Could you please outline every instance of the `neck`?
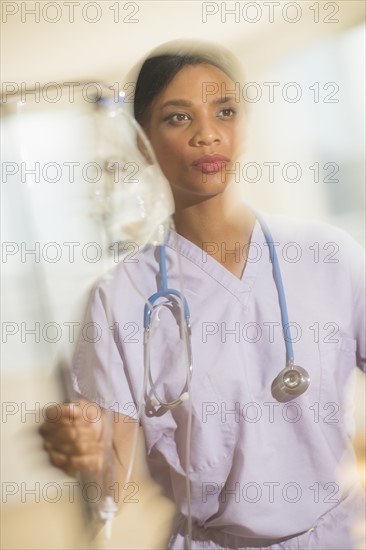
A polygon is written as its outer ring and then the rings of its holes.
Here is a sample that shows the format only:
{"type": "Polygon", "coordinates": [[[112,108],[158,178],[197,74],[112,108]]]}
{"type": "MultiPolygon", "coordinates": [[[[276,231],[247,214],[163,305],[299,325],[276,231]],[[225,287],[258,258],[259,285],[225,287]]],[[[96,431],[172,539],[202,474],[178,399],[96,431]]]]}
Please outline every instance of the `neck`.
{"type": "Polygon", "coordinates": [[[250,240],[255,222],[255,215],[242,199],[240,195],[240,190],[230,186],[221,194],[193,201],[183,201],[175,196],[176,210],[174,218],[177,232],[201,248],[237,277],[242,278],[246,263],[250,240]]]}
{"type": "Polygon", "coordinates": [[[237,186],[231,185],[223,193],[210,197],[193,201],[184,200],[180,197],[175,197],[176,209],[174,218],[177,232],[198,246],[203,247],[203,243],[212,243],[232,245],[239,242],[243,245],[249,243],[255,222],[255,216],[251,209],[247,206],[240,195],[240,191],[237,186]]]}

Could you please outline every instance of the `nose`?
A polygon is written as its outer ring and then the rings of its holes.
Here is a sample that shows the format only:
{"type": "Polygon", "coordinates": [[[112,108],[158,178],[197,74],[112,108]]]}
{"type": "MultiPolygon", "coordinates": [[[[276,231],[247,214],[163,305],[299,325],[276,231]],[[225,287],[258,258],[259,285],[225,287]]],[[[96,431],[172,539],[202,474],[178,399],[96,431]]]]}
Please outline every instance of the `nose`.
{"type": "Polygon", "coordinates": [[[194,146],[202,146],[209,145],[220,142],[220,134],[214,120],[211,120],[206,117],[196,121],[193,134],[191,140],[191,144],[194,146]]]}

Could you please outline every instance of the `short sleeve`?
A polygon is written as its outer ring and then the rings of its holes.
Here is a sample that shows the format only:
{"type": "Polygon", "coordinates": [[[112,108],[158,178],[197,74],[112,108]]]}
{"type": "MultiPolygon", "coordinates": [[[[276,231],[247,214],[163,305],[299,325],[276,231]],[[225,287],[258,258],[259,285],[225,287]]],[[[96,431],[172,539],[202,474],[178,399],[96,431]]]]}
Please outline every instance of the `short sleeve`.
{"type": "Polygon", "coordinates": [[[357,366],[364,371],[366,371],[366,296],[365,281],[366,277],[365,260],[365,252],[363,248],[354,241],[350,245],[350,257],[349,259],[352,278],[354,301],[354,324],[355,338],[357,342],[357,348],[356,352],[357,362],[357,366]]]}
{"type": "Polygon", "coordinates": [[[99,285],[92,291],[89,301],[81,332],[72,361],[72,380],[75,391],[90,401],[98,403],[101,407],[112,410],[137,419],[137,407],[123,356],[123,350],[116,334],[116,326],[111,319],[108,319],[108,301],[110,294],[106,285],[99,285]]]}

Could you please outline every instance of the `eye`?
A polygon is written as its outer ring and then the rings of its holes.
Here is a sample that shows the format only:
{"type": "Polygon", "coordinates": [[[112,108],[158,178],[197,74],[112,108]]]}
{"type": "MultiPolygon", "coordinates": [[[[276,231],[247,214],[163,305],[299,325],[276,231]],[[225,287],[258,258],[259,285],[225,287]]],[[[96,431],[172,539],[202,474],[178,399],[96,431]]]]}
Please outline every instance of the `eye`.
{"type": "Polygon", "coordinates": [[[189,121],[189,117],[187,114],[183,113],[173,113],[169,115],[167,115],[164,119],[164,120],[173,125],[176,125],[187,121],[188,119],[189,121]]]}
{"type": "Polygon", "coordinates": [[[225,108],[219,112],[219,118],[224,118],[224,119],[233,117],[236,113],[237,112],[235,109],[231,108],[225,108]]]}

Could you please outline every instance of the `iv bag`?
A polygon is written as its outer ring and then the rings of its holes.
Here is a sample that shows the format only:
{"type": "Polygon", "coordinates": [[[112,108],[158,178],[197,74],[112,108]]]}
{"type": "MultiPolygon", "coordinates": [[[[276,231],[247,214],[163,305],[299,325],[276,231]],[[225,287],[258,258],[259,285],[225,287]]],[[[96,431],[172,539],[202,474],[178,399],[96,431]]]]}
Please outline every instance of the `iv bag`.
{"type": "Polygon", "coordinates": [[[141,250],[147,244],[159,245],[164,243],[169,225],[169,217],[174,213],[174,204],[171,189],[158,164],[152,149],[141,128],[128,112],[123,94],[117,103],[113,98],[102,99],[97,110],[97,120],[99,139],[97,153],[104,165],[105,175],[102,182],[98,182],[96,194],[99,199],[99,213],[105,226],[109,239],[113,243],[127,243],[132,242],[141,250]]]}
{"type": "Polygon", "coordinates": [[[96,93],[92,98],[80,90],[61,86],[58,101],[52,102],[36,95],[8,97],[2,105],[3,147],[3,241],[5,286],[10,290],[6,293],[4,308],[9,314],[8,339],[5,351],[8,369],[31,362],[34,367],[49,364],[60,348],[64,347],[68,360],[80,330],[81,317],[90,288],[96,279],[121,260],[132,249],[141,250],[148,244],[162,244],[169,228],[169,221],[174,211],[174,203],[170,187],[157,162],[151,147],[142,130],[129,113],[123,96],[116,97],[106,85],[95,83],[96,93]],[[25,336],[21,347],[17,338],[11,338],[11,332],[22,326],[25,333],[32,326],[36,332],[34,339],[25,336]]]}

